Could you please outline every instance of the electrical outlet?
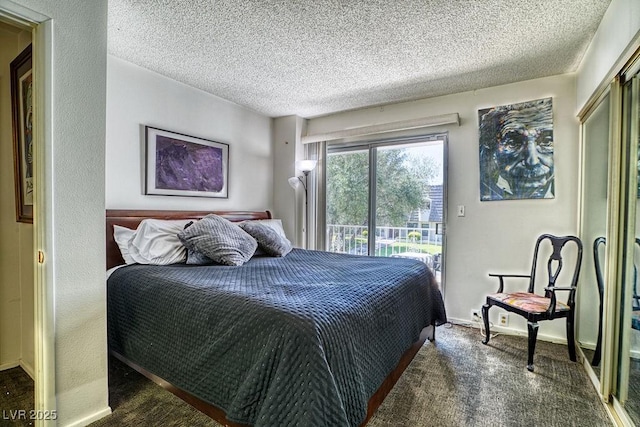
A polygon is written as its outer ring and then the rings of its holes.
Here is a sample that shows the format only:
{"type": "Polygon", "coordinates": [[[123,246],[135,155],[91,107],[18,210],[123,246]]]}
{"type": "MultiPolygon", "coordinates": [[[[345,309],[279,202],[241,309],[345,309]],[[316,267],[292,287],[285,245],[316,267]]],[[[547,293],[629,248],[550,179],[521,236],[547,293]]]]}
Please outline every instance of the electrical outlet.
{"type": "Polygon", "coordinates": [[[502,326],[508,326],[508,321],[509,321],[508,317],[508,313],[500,313],[499,316],[499,324],[502,326]]]}
{"type": "Polygon", "coordinates": [[[480,322],[482,321],[481,312],[478,310],[474,310],[471,310],[471,317],[470,317],[473,322],[480,322]]]}

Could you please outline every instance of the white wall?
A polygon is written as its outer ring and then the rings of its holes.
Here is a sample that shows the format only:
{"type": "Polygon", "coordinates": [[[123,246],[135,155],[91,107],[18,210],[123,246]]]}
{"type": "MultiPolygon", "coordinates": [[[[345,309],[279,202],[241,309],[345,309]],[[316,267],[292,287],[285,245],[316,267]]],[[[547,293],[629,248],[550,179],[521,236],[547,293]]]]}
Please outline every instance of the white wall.
{"type": "Polygon", "coordinates": [[[33,376],[34,358],[34,276],[33,225],[16,222],[15,182],[14,178],[11,95],[10,90],[10,63],[31,41],[30,32],[10,27],[0,23],[0,201],[0,278],[0,369],[16,366],[20,363],[29,374],[33,376]]]}
{"type": "Polygon", "coordinates": [[[304,196],[301,188],[295,191],[288,183],[288,178],[300,172],[295,170],[296,153],[300,154],[301,150],[295,148],[300,146],[300,138],[303,119],[296,116],[287,116],[274,119],[273,139],[274,155],[274,181],[273,185],[274,197],[274,205],[277,212],[277,217],[281,218],[286,235],[296,247],[302,247],[303,243],[302,229],[304,208],[303,200],[304,196]]]}
{"type": "Polygon", "coordinates": [[[612,78],[619,70],[611,69],[622,56],[627,56],[632,52],[628,51],[629,44],[635,39],[640,29],[640,0],[612,0],[589,47],[587,52],[580,65],[577,77],[577,110],[581,109],[603,81],[612,78]]]}
{"type": "Polygon", "coordinates": [[[51,32],[42,48],[49,54],[44,59],[51,71],[45,74],[45,102],[48,114],[44,118],[44,158],[39,159],[46,177],[37,184],[44,188],[45,197],[37,209],[44,209],[42,217],[38,218],[45,235],[41,249],[45,252],[44,269],[46,292],[50,299],[43,302],[53,317],[54,330],[39,330],[47,343],[55,338],[54,355],[46,354],[55,358],[55,398],[58,414],[58,426],[83,425],[108,413],[107,348],[106,343],[105,248],[95,242],[104,242],[104,173],[107,0],[54,2],[47,0],[0,0],[0,8],[33,16],[51,17],[51,23],[45,25],[51,32]]]}
{"type": "MultiPolygon", "coordinates": [[[[535,239],[542,233],[577,234],[577,209],[579,172],[578,121],[574,115],[575,101],[575,75],[562,75],[434,98],[342,113],[308,120],[308,134],[324,133],[340,129],[456,112],[460,115],[460,127],[434,128],[428,132],[449,131],[448,203],[445,301],[449,318],[468,321],[471,309],[479,309],[485,300],[485,296],[497,289],[497,283],[486,275],[490,272],[529,273],[535,239]],[[479,109],[537,99],[553,96],[554,124],[555,198],[542,200],[520,200],[481,202],[479,194],[479,150],[477,113],[479,109]],[[457,205],[466,205],[466,217],[460,217],[453,215],[457,205]]],[[[541,322],[539,336],[565,341],[565,321],[541,322]]],[[[525,319],[511,315],[509,329],[525,333],[526,329],[525,319]]],[[[491,320],[497,325],[499,309],[491,310],[491,320]]]]}
{"type": "Polygon", "coordinates": [[[260,210],[273,209],[273,188],[274,164],[272,140],[272,119],[238,105],[109,55],[107,59],[106,203],[107,209],[227,210],[260,210]],[[143,189],[144,169],[144,125],[150,126],[229,144],[229,199],[144,195],[143,189]]]}

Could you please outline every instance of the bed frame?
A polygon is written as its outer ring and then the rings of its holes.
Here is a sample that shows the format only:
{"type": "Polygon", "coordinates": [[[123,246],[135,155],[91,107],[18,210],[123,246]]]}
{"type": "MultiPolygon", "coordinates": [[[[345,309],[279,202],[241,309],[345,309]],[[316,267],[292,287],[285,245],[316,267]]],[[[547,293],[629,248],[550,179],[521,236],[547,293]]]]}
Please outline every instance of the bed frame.
{"type": "MultiPolygon", "coordinates": [[[[268,211],[176,211],[154,210],[106,210],[106,264],[108,269],[125,263],[113,236],[113,225],[118,225],[133,229],[137,227],[141,221],[148,218],[165,219],[200,219],[210,213],[220,215],[234,222],[249,220],[271,219],[273,215],[268,211]]],[[[430,325],[423,329],[417,341],[404,353],[395,369],[390,373],[368,402],[367,415],[361,426],[364,426],[375,412],[427,339],[431,341],[435,340],[435,325],[430,325]]],[[[130,367],[183,400],[221,424],[232,427],[246,427],[245,425],[236,423],[227,419],[224,411],[206,402],[171,384],[127,359],[122,355],[110,350],[112,355],[130,367]]]]}

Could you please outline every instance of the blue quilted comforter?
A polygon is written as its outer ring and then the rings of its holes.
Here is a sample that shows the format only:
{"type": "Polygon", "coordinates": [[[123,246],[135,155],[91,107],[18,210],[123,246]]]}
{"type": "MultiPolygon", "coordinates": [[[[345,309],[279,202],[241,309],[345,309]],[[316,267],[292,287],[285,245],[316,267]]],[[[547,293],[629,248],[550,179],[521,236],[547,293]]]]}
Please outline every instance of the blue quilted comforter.
{"type": "Polygon", "coordinates": [[[284,258],[255,257],[242,267],[177,265],[167,266],[130,265],[116,270],[108,280],[108,335],[110,348],[172,384],[224,410],[230,421],[259,426],[357,426],[365,419],[368,401],[424,327],[446,321],[443,300],[431,273],[424,263],[408,259],[369,257],[296,249],[284,258]]]}

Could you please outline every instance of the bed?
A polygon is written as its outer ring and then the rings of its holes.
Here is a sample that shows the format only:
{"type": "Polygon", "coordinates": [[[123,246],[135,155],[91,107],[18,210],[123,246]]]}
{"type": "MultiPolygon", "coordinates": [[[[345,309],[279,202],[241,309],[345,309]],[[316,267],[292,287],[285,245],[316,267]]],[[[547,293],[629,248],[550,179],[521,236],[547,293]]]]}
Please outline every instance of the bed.
{"type": "MultiPolygon", "coordinates": [[[[183,264],[156,266],[134,264],[115,270],[108,279],[107,292],[109,349],[112,354],[221,423],[233,426],[247,425],[356,426],[365,424],[427,338],[435,339],[435,326],[447,321],[443,301],[430,269],[423,263],[411,259],[370,257],[294,249],[284,257],[255,256],[240,267],[213,265],[192,266],[183,264]]],[[[133,229],[145,218],[176,219],[201,219],[207,212],[125,211],[107,210],[107,268],[124,263],[113,237],[113,225],[119,225],[133,229]]],[[[270,212],[213,212],[232,221],[270,219],[270,212]]]]}

